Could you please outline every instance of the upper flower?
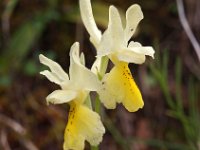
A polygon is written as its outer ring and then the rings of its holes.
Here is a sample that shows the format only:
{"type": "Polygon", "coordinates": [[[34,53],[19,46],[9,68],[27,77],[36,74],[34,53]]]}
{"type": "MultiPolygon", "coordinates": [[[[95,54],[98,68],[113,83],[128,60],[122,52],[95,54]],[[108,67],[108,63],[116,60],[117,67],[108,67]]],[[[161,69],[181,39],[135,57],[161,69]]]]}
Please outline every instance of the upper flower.
{"type": "Polygon", "coordinates": [[[143,18],[143,14],[139,5],[135,4],[129,7],[127,11],[126,12],[126,24],[125,28],[123,28],[120,16],[118,11],[114,6],[110,6],[109,11],[109,21],[107,30],[102,34],[101,33],[97,27],[92,13],[92,9],[91,5],[90,0],[80,0],[80,7],[82,19],[85,26],[90,35],[90,39],[91,41],[97,49],[97,56],[103,56],[107,55],[114,63],[117,61],[121,61],[129,63],[134,63],[139,64],[144,63],[145,59],[145,55],[149,55],[149,56],[153,57],[154,53],[154,51],[152,47],[148,46],[142,46],[140,43],[132,41],[129,44],[128,42],[135,31],[139,23],[143,18]]]}
{"type": "Polygon", "coordinates": [[[154,51],[152,47],[148,46],[143,46],[139,43],[134,41],[128,42],[134,33],[139,23],[143,18],[143,14],[139,5],[135,4],[135,5],[130,6],[126,12],[126,24],[124,28],[118,11],[114,6],[110,6],[109,11],[109,20],[108,27],[102,35],[98,28],[93,17],[91,4],[89,0],[79,0],[82,19],[85,26],[90,35],[90,41],[93,43],[97,50],[97,58],[92,68],[92,72],[98,73],[103,63],[102,56],[108,56],[110,60],[114,63],[114,66],[110,72],[106,74],[102,79],[102,85],[101,89],[97,91],[99,95],[101,102],[107,107],[105,108],[114,109],[117,103],[122,103],[129,112],[134,112],[143,107],[144,103],[140,91],[137,86],[134,80],[128,67],[129,63],[141,64],[145,62],[146,55],[154,57],[154,51]]]}

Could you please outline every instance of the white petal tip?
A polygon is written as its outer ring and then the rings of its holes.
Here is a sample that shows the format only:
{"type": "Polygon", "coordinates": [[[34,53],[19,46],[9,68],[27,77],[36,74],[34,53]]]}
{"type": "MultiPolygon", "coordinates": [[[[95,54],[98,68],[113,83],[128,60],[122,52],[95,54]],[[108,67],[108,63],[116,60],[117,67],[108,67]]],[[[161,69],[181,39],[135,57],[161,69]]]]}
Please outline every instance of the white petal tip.
{"type": "Polygon", "coordinates": [[[74,57],[72,56],[76,55],[79,55],[79,42],[75,42],[71,47],[70,52],[70,56],[74,57]]]}
{"type": "Polygon", "coordinates": [[[46,75],[46,72],[48,72],[48,70],[43,70],[45,71],[38,72],[42,75],[46,75]]]}
{"type": "Polygon", "coordinates": [[[40,54],[39,57],[40,64],[41,63],[44,61],[46,57],[44,55],[40,54]]]}
{"type": "Polygon", "coordinates": [[[129,12],[130,11],[134,11],[132,12],[137,13],[141,20],[144,18],[140,5],[136,4],[134,4],[130,6],[127,11],[127,15],[129,12]]]}
{"type": "Polygon", "coordinates": [[[113,5],[112,5],[108,8],[111,9],[115,9],[117,8],[113,5]]]}
{"type": "Polygon", "coordinates": [[[71,47],[71,50],[78,49],[79,49],[79,42],[75,42],[71,47]]]}
{"type": "Polygon", "coordinates": [[[79,46],[79,42],[75,42],[72,46],[79,46]]]}
{"type": "Polygon", "coordinates": [[[112,14],[117,12],[118,11],[116,7],[113,5],[112,4],[109,8],[109,13],[112,14]]]}

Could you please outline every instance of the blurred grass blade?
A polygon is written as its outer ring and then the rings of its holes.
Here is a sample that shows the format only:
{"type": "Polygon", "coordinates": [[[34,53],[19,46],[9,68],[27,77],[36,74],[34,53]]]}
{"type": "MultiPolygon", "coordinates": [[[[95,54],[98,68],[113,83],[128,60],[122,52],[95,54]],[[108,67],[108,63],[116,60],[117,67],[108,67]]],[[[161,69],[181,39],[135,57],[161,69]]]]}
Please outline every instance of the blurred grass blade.
{"type": "Polygon", "coordinates": [[[12,13],[15,7],[18,2],[18,0],[10,0],[6,2],[8,3],[7,4],[3,13],[4,14],[7,16],[10,16],[12,13]]]}
{"type": "Polygon", "coordinates": [[[178,143],[170,142],[162,140],[156,139],[143,139],[135,137],[131,138],[130,137],[129,141],[134,141],[134,143],[139,143],[144,144],[150,146],[151,146],[152,149],[156,149],[158,148],[164,150],[193,150],[187,145],[182,143],[178,143]]]}
{"type": "Polygon", "coordinates": [[[124,138],[119,131],[113,124],[111,120],[110,120],[108,116],[104,117],[106,118],[104,121],[104,125],[105,125],[107,129],[111,134],[115,140],[121,147],[123,150],[130,150],[130,147],[128,142],[127,139],[124,138]]]}
{"type": "Polygon", "coordinates": [[[47,13],[41,12],[31,20],[25,23],[18,28],[11,38],[7,47],[3,52],[0,62],[1,71],[0,73],[7,73],[12,69],[17,69],[20,65],[21,62],[30,50],[34,43],[38,40],[46,25],[52,18],[54,15],[53,16],[52,12],[45,12],[47,13]]]}
{"type": "Polygon", "coordinates": [[[163,59],[163,60],[162,64],[163,62],[162,67],[163,75],[166,80],[168,75],[168,71],[169,57],[169,50],[167,49],[164,50],[163,59]]]}
{"type": "Polygon", "coordinates": [[[176,90],[176,94],[177,108],[178,106],[177,110],[178,108],[182,113],[183,109],[183,103],[181,95],[181,81],[182,75],[181,77],[182,73],[182,66],[181,61],[179,57],[177,57],[175,67],[175,78],[176,90]]]}
{"type": "Polygon", "coordinates": [[[190,107],[189,112],[190,118],[189,118],[190,120],[189,121],[192,127],[194,132],[193,131],[195,139],[195,140],[197,143],[194,144],[198,145],[198,141],[199,143],[200,141],[200,116],[198,106],[198,94],[199,90],[198,86],[200,85],[194,83],[194,78],[193,80],[190,76],[189,83],[189,109],[190,107]]]}
{"type": "Polygon", "coordinates": [[[16,6],[18,2],[18,0],[9,0],[8,2],[7,0],[6,6],[2,14],[2,29],[3,35],[5,36],[5,40],[9,35],[10,25],[9,21],[14,9],[16,6]]]}

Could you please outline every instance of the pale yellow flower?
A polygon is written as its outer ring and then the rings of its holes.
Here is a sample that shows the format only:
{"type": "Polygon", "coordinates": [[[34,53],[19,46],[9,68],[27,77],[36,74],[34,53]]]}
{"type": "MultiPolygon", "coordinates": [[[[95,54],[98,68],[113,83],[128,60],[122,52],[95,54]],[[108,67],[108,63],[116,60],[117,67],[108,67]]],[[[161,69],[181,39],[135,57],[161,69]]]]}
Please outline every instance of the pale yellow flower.
{"type": "Polygon", "coordinates": [[[79,42],[72,45],[70,52],[70,66],[69,73],[70,79],[67,74],[60,66],[60,65],[53,61],[42,55],[39,56],[40,62],[50,68],[50,71],[46,70],[39,73],[46,76],[50,81],[60,85],[61,89],[55,91],[46,97],[47,103],[59,104],[64,103],[68,103],[70,107],[70,110],[68,118],[68,122],[65,130],[64,139],[63,150],[83,150],[85,141],[86,140],[92,145],[98,145],[102,141],[102,137],[105,132],[105,130],[98,114],[83,104],[85,100],[90,91],[95,91],[99,90],[100,82],[94,73],[93,73],[88,69],[84,66],[85,61],[84,60],[84,55],[79,56],[79,42]]]}
{"type": "Polygon", "coordinates": [[[105,75],[102,81],[103,84],[101,89],[98,92],[102,101],[106,107],[112,109],[116,107],[116,103],[123,103],[127,110],[132,112],[136,111],[144,105],[140,91],[135,83],[133,79],[130,71],[128,67],[128,63],[140,64],[144,63],[147,55],[153,57],[154,55],[154,51],[152,47],[148,46],[142,46],[140,43],[132,41],[129,43],[131,37],[135,31],[138,24],[143,18],[143,14],[139,5],[135,4],[129,7],[126,13],[126,25],[124,29],[120,17],[118,10],[114,6],[110,6],[109,11],[109,20],[108,27],[102,35],[100,29],[98,29],[93,17],[91,4],[89,0],[79,0],[82,19],[85,26],[87,30],[90,35],[90,40],[97,49],[97,59],[93,66],[93,70],[96,74],[96,72],[101,63],[101,56],[108,56],[114,64],[114,68],[109,73],[105,75]]]}

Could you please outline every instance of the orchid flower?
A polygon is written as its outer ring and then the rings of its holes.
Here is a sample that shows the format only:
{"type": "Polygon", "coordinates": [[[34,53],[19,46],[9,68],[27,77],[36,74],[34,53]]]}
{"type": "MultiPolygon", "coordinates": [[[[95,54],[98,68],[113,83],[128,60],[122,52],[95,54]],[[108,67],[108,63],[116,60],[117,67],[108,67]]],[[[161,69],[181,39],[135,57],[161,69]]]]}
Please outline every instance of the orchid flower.
{"type": "Polygon", "coordinates": [[[142,46],[140,43],[132,41],[129,44],[129,41],[135,31],[138,24],[143,18],[143,14],[139,5],[135,4],[129,7],[126,13],[126,24],[125,28],[123,28],[120,16],[118,10],[114,6],[110,6],[109,11],[109,20],[108,27],[103,34],[101,32],[98,28],[96,24],[93,16],[91,4],[90,0],[79,0],[82,20],[87,30],[90,35],[90,40],[97,49],[97,59],[94,67],[93,65],[93,70],[97,70],[101,63],[101,56],[107,56],[114,64],[114,68],[102,78],[102,88],[98,92],[100,99],[105,106],[110,109],[114,109],[116,107],[116,103],[122,103],[128,111],[132,112],[136,111],[140,108],[142,108],[144,104],[140,91],[135,83],[128,66],[129,63],[141,64],[145,62],[146,55],[154,57],[154,51],[152,47],[148,46],[142,46]]]}
{"type": "Polygon", "coordinates": [[[66,150],[84,150],[84,143],[86,139],[91,145],[98,145],[102,141],[102,137],[105,132],[104,126],[103,125],[98,114],[94,112],[84,104],[86,98],[90,91],[97,91],[100,86],[100,82],[94,73],[92,72],[84,66],[85,61],[84,60],[84,55],[79,56],[79,43],[75,42],[72,46],[70,52],[70,64],[69,75],[63,70],[59,64],[40,54],[39,57],[41,63],[49,67],[51,71],[45,70],[39,73],[45,76],[52,82],[58,84],[61,88],[60,90],[56,90],[46,97],[47,103],[60,104],[64,103],[68,103],[70,107],[68,118],[68,122],[65,131],[64,136],[64,140],[63,149],[66,150]]]}

